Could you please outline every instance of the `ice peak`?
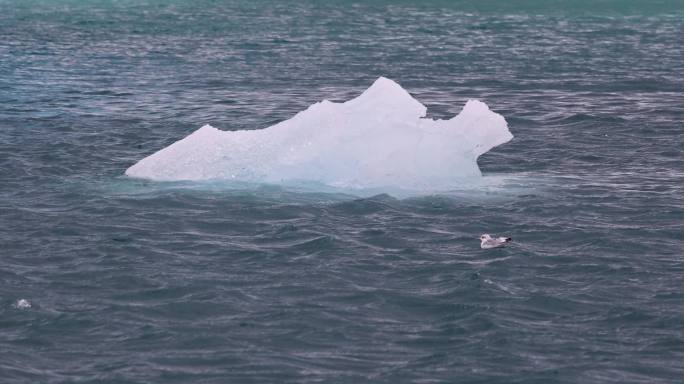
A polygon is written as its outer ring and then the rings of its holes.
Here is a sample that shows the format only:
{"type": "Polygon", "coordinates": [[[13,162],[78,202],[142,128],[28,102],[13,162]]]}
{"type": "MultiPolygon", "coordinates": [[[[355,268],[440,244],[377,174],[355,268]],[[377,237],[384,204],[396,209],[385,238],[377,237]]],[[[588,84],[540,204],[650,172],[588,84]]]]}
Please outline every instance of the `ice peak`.
{"type": "Polygon", "coordinates": [[[388,112],[408,118],[409,116],[422,117],[426,115],[426,108],[397,83],[390,79],[383,77],[378,77],[373,84],[357,97],[345,103],[348,106],[359,107],[363,106],[366,109],[372,109],[378,112],[388,112]]]}
{"type": "Polygon", "coordinates": [[[399,84],[392,80],[382,76],[377,78],[373,83],[364,93],[373,90],[382,90],[385,92],[391,92],[400,94],[404,95],[408,95],[408,92],[399,85],[399,84]]]}

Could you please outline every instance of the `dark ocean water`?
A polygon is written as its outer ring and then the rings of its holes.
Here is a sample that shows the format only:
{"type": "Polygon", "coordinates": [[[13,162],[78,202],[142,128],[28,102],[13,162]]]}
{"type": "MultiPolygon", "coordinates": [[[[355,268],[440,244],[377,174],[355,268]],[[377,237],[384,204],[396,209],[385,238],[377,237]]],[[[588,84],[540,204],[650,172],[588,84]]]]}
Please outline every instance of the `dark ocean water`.
{"type": "Polygon", "coordinates": [[[0,383],[313,383],[357,382],[370,383],[682,383],[684,378],[684,3],[676,1],[363,2],[169,1],[0,1],[0,383]],[[378,75],[394,79],[428,107],[431,117],[446,118],[456,114],[468,98],[479,98],[507,119],[515,139],[479,158],[487,186],[428,196],[364,195],[266,185],[236,187],[217,183],[156,183],[124,178],[124,169],[208,123],[225,130],[265,128],[322,99],[346,100],[362,92],[378,75]],[[481,251],[477,237],[484,232],[513,236],[515,244],[503,249],[481,251]],[[29,300],[31,308],[17,307],[19,299],[29,300]]]}

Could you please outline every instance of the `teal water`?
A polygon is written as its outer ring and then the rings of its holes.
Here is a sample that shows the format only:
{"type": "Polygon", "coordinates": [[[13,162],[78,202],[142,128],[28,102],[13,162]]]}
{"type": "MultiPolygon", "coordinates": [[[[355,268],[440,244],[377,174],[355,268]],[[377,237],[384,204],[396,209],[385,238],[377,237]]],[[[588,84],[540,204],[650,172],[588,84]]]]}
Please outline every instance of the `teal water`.
{"type": "Polygon", "coordinates": [[[168,1],[0,1],[0,382],[15,383],[435,382],[492,383],[679,383],[684,374],[684,159],[684,4],[677,1],[364,2],[168,1]],[[225,130],[266,128],[325,98],[341,102],[359,94],[380,75],[394,79],[427,106],[430,117],[451,118],[469,98],[480,99],[507,119],[515,139],[479,158],[486,183],[436,195],[405,197],[385,190],[369,195],[323,188],[215,183],[158,183],[124,178],[124,169],[208,123],[225,130]],[[514,237],[512,247],[481,251],[477,238],[484,232],[514,237]],[[16,306],[20,298],[31,302],[30,309],[16,306]]]}

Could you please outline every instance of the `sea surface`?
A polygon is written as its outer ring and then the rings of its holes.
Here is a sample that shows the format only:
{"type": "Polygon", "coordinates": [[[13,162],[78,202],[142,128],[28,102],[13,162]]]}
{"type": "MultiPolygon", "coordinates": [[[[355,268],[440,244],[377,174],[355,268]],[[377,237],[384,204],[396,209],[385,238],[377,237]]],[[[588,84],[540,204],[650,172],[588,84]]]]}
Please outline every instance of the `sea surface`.
{"type": "Polygon", "coordinates": [[[680,1],[270,1],[0,0],[0,383],[683,383],[684,375],[684,3],[680,1]],[[124,169],[208,123],[223,130],[260,129],[284,120],[322,98],[341,102],[359,94],[381,75],[393,79],[428,107],[430,118],[450,118],[470,99],[480,99],[507,119],[514,139],[479,158],[485,182],[455,191],[405,196],[382,190],[372,194],[288,186],[209,183],[161,183],[125,178],[124,169]],[[481,251],[477,237],[484,232],[513,237],[511,247],[481,251]]]}

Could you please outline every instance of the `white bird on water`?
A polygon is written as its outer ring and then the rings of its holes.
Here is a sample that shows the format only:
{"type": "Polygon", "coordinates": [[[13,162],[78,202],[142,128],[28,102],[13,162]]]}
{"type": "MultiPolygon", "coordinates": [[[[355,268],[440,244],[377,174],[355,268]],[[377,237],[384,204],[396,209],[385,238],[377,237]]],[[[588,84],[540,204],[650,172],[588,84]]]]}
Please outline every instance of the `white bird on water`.
{"type": "Polygon", "coordinates": [[[501,247],[512,240],[510,237],[497,237],[493,238],[488,234],[483,234],[480,236],[481,244],[481,249],[489,249],[494,248],[501,247]]]}
{"type": "Polygon", "coordinates": [[[31,304],[28,300],[24,299],[20,299],[13,305],[15,308],[22,309],[26,309],[31,308],[32,305],[31,304]]]}

